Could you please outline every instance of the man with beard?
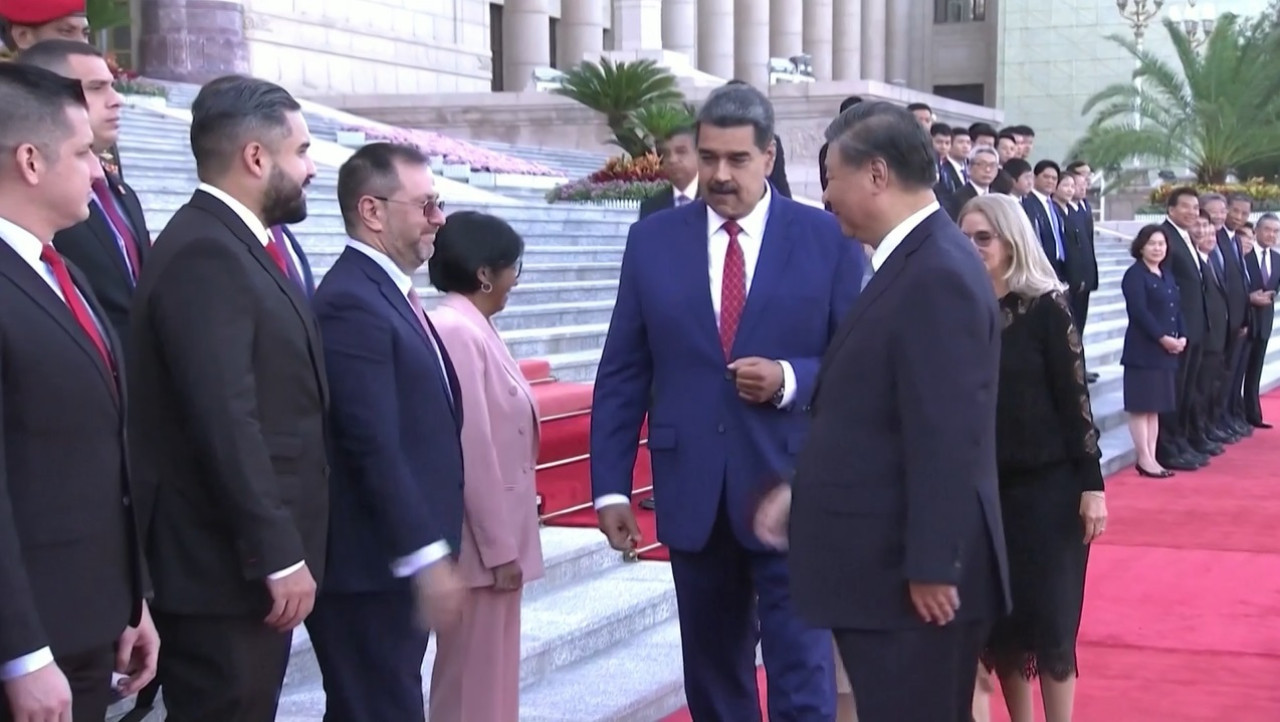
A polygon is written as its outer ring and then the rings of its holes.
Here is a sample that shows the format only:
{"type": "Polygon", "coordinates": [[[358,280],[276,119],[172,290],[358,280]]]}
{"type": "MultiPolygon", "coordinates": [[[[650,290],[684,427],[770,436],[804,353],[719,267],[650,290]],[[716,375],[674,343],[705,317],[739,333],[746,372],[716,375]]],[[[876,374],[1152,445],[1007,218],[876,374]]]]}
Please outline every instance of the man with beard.
{"type": "Polygon", "coordinates": [[[183,722],[271,722],[290,652],[291,631],[310,614],[325,560],[328,502],[324,425],[327,393],[319,333],[290,251],[267,229],[305,219],[305,187],[316,172],[307,152],[311,137],[297,102],[279,85],[242,76],[227,76],[205,84],[192,105],[191,145],[201,184],[160,235],[138,284],[131,328],[130,451],[139,483],[154,492],[146,545],[155,585],[154,617],[165,641],[159,672],[170,719],[183,722]]]}

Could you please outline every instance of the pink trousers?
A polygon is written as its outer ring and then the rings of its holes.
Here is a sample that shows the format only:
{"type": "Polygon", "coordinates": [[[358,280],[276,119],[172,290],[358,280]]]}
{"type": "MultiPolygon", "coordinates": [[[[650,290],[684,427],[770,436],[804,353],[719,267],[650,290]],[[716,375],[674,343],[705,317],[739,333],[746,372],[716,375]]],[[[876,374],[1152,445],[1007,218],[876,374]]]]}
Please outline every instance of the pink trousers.
{"type": "Polygon", "coordinates": [[[489,588],[473,588],[470,593],[460,622],[455,628],[436,632],[437,653],[432,672],[429,705],[429,722],[519,722],[520,615],[522,592],[496,592],[489,588]]]}

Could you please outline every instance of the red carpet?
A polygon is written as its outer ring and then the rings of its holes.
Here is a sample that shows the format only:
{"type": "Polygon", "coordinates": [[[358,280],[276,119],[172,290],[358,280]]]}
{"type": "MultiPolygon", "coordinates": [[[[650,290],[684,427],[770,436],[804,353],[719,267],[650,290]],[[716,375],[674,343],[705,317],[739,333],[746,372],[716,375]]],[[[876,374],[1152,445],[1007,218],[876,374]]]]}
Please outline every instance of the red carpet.
{"type": "MultiPolygon", "coordinates": [[[[1081,674],[1077,694],[1075,722],[1280,722],[1280,430],[1260,430],[1215,459],[1210,467],[1162,481],[1139,478],[1129,469],[1108,479],[1109,531],[1090,556],[1088,589],[1079,648],[1081,674]]],[[[1280,392],[1263,398],[1264,417],[1280,421],[1280,392]]],[[[992,698],[992,722],[1009,722],[998,692],[992,698]]],[[[682,710],[662,722],[684,722],[692,718],[682,710]]]]}

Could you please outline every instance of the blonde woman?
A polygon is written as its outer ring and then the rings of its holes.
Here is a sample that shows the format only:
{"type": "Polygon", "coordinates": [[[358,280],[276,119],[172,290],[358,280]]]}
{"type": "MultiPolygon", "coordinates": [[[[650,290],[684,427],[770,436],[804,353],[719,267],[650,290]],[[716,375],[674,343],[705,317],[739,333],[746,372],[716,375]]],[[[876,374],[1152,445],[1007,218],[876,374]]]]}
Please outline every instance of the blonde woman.
{"type": "Polygon", "coordinates": [[[1106,529],[1106,509],[1097,430],[1094,424],[1084,372],[1082,343],[1072,320],[1068,298],[1020,205],[1005,195],[986,195],[967,202],[957,218],[962,231],[972,240],[989,273],[1004,318],[997,410],[997,455],[1000,492],[1010,570],[1013,612],[996,623],[983,658],[998,676],[1012,722],[1034,722],[1031,680],[1039,676],[1046,722],[1071,722],[1077,670],[1075,649],[1083,601],[1088,545],[1106,529]]]}

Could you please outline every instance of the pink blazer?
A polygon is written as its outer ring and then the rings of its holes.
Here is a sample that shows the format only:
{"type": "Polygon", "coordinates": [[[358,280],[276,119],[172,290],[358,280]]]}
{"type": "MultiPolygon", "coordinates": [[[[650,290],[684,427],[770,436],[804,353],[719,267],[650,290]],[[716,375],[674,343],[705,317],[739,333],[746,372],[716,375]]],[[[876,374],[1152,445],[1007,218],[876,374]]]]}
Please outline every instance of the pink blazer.
{"type": "Polygon", "coordinates": [[[526,583],[544,574],[536,502],[535,471],[539,446],[538,410],[535,398],[518,365],[492,325],[466,297],[448,293],[429,315],[451,359],[459,381],[463,407],[464,517],[459,567],[465,581],[474,588],[493,585],[493,568],[518,559],[526,583]]]}

